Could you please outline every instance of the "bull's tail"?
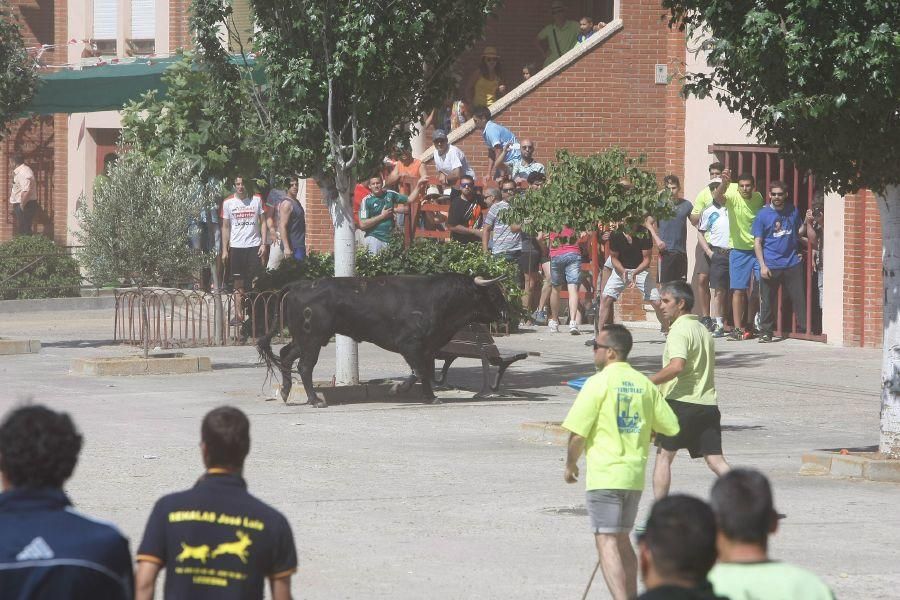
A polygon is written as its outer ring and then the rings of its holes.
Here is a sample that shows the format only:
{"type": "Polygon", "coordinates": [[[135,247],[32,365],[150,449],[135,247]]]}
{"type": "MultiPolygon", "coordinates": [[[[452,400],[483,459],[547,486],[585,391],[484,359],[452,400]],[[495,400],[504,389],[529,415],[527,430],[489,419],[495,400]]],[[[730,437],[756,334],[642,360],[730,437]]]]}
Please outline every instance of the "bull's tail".
{"type": "Polygon", "coordinates": [[[280,332],[276,329],[257,339],[256,344],[256,348],[259,354],[260,358],[265,364],[270,375],[274,375],[276,371],[280,372],[282,368],[282,364],[280,358],[274,354],[271,344],[271,339],[280,332]]]}

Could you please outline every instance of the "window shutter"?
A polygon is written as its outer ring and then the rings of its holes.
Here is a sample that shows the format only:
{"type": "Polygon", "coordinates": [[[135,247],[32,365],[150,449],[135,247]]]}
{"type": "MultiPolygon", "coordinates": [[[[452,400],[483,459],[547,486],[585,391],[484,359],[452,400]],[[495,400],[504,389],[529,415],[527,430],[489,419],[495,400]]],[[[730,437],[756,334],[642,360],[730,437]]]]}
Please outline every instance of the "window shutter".
{"type": "Polygon", "coordinates": [[[117,36],[118,6],[117,0],[93,0],[93,38],[100,40],[115,40],[117,36]]]}
{"type": "Polygon", "coordinates": [[[251,17],[249,0],[232,0],[232,18],[234,22],[234,26],[239,37],[240,43],[230,34],[229,37],[229,44],[231,51],[237,52],[242,44],[245,51],[249,53],[251,49],[249,42],[249,38],[253,32],[251,22],[251,17]]]}
{"type": "Polygon", "coordinates": [[[131,0],[131,32],[130,39],[139,40],[151,40],[155,39],[156,22],[155,7],[156,3],[155,0],[131,0]]]}

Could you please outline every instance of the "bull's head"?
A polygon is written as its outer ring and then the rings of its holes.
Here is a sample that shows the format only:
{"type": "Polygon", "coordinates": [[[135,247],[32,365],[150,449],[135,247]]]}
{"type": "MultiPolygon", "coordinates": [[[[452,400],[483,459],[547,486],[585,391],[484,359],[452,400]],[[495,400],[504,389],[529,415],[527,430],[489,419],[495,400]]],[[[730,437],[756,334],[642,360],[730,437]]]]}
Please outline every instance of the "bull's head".
{"type": "Polygon", "coordinates": [[[505,278],[502,276],[490,279],[485,279],[479,276],[475,276],[474,281],[479,294],[480,300],[476,309],[478,321],[483,322],[506,321],[508,312],[508,303],[502,289],[498,283],[505,278]]]}

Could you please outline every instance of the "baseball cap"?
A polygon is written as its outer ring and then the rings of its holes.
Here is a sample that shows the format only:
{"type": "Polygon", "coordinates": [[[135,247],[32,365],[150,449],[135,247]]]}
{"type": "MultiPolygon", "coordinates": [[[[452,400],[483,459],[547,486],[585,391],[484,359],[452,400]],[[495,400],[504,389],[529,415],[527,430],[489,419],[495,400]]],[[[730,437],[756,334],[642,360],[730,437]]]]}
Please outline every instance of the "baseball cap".
{"type": "Polygon", "coordinates": [[[434,140],[443,139],[447,139],[447,132],[441,129],[435,129],[432,135],[432,139],[434,140]]]}
{"type": "Polygon", "coordinates": [[[435,185],[432,185],[427,188],[425,196],[427,197],[432,196],[438,196],[442,195],[442,190],[435,185]]]}
{"type": "Polygon", "coordinates": [[[712,178],[709,182],[709,184],[716,183],[716,184],[720,184],[722,180],[721,179],[720,177],[714,177],[716,178],[712,178]]]}

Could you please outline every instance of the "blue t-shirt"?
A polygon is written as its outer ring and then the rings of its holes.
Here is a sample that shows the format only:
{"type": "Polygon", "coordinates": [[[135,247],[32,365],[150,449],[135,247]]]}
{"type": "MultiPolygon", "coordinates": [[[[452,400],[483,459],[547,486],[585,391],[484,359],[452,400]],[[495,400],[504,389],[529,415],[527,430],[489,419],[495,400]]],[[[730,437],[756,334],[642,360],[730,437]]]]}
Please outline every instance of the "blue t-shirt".
{"type": "Polygon", "coordinates": [[[754,237],[762,240],[763,257],[768,268],[773,269],[787,269],[800,263],[800,257],[797,251],[799,246],[799,228],[803,224],[798,210],[791,204],[786,203],[781,212],[777,211],[769,205],[760,209],[753,222],[751,230],[754,237]]]}
{"type": "Polygon", "coordinates": [[[485,126],[483,133],[483,138],[486,144],[489,148],[493,148],[499,144],[504,149],[509,143],[511,145],[506,154],[504,163],[513,163],[521,158],[519,142],[514,134],[508,129],[492,121],[488,121],[485,126]]]}

